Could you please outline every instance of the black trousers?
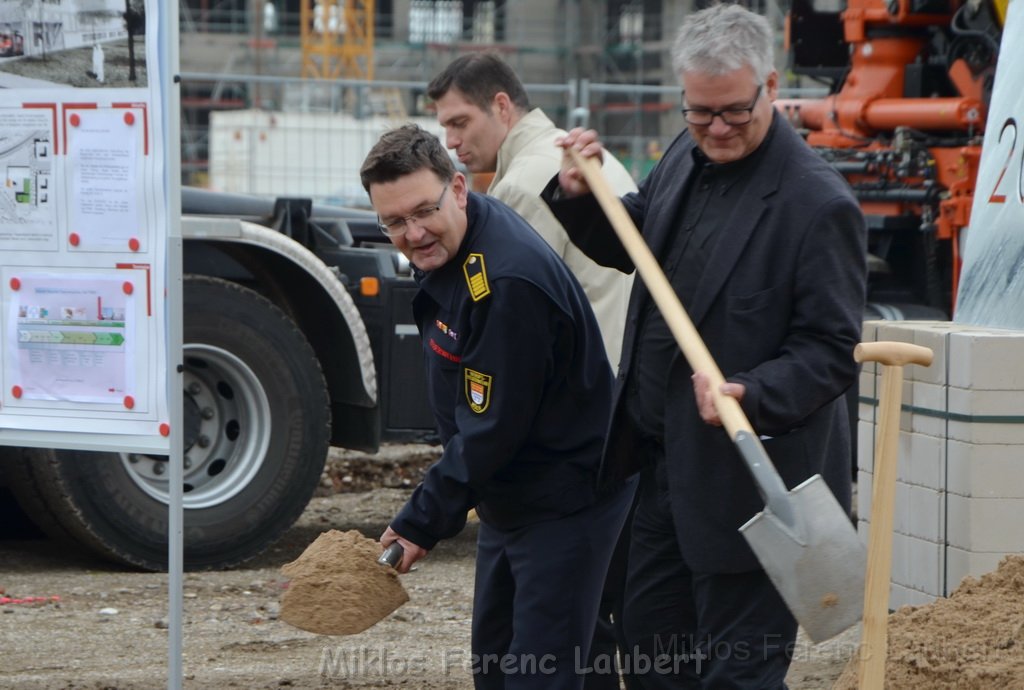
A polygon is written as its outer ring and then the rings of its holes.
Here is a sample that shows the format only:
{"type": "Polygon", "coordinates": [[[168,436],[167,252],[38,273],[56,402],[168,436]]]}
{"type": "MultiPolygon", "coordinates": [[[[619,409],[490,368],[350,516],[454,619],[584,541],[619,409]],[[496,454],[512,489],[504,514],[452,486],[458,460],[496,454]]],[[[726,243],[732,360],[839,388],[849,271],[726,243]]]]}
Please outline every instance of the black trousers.
{"type": "Polygon", "coordinates": [[[642,690],[625,667],[623,656],[628,648],[623,622],[627,568],[631,529],[632,511],[631,507],[612,556],[601,597],[598,616],[588,661],[584,690],[638,690],[642,690]]]}
{"type": "Polygon", "coordinates": [[[634,496],[637,481],[633,480],[592,506],[568,516],[509,531],[499,530],[482,522],[478,536],[472,636],[472,669],[476,688],[490,690],[534,689],[539,690],[578,690],[582,688],[603,585],[613,551],[634,496]]]}
{"type": "Polygon", "coordinates": [[[645,689],[678,688],[773,690],[786,687],[785,678],[792,656],[797,630],[796,621],[763,570],[739,573],[701,573],[691,571],[680,554],[667,488],[664,457],[643,472],[633,520],[627,578],[624,626],[630,650],[627,665],[645,689]]]}

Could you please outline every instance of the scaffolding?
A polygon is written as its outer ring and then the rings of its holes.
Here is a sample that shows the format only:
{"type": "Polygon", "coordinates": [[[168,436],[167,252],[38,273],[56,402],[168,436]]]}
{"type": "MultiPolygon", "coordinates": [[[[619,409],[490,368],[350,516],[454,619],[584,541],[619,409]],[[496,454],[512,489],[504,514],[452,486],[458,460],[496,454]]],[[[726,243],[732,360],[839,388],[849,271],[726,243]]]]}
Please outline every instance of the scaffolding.
{"type": "Polygon", "coordinates": [[[318,79],[337,79],[341,78],[370,80],[374,79],[374,0],[303,0],[300,9],[300,41],[302,57],[302,77],[318,79]]]}

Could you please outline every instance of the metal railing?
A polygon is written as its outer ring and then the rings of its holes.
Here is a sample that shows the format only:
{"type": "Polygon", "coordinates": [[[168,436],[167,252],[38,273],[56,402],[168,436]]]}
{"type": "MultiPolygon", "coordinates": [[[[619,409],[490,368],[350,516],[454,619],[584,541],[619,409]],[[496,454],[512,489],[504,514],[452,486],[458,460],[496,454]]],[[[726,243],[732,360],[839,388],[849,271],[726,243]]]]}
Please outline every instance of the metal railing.
{"type": "MultiPolygon", "coordinates": [[[[358,180],[358,167],[383,130],[413,120],[444,137],[425,96],[426,81],[315,80],[287,77],[201,73],[182,73],[182,183],[228,191],[283,196],[310,196],[316,200],[358,205],[367,203],[358,180]]],[[[533,105],[542,108],[560,127],[592,126],[600,131],[606,147],[624,162],[635,178],[642,179],[682,128],[679,87],[598,83],[584,80],[560,84],[525,84],[533,105]]],[[[789,89],[786,97],[819,97],[824,89],[789,89]]]]}
{"type": "MultiPolygon", "coordinates": [[[[418,45],[429,43],[464,43],[505,44],[523,47],[554,50],[566,42],[566,34],[557,23],[513,12],[499,14],[494,26],[487,30],[482,30],[480,23],[471,16],[463,16],[461,10],[454,24],[435,18],[424,25],[424,17],[414,15],[415,8],[411,8],[410,16],[405,18],[379,13],[374,17],[374,34],[379,41],[418,45]]],[[[194,34],[198,33],[256,35],[263,39],[272,39],[286,45],[298,45],[300,32],[300,13],[278,10],[260,17],[250,10],[216,6],[204,9],[190,8],[183,5],[179,17],[180,34],[194,34]]],[[[324,28],[341,32],[336,20],[330,20],[324,28]]]]}

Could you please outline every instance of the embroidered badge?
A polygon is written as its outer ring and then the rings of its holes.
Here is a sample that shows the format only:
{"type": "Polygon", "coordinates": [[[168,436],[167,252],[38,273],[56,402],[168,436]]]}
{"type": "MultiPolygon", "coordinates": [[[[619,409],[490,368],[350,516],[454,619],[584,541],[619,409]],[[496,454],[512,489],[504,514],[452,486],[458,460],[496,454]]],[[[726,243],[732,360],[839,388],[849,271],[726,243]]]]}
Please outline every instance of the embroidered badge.
{"type": "Polygon", "coordinates": [[[461,356],[449,352],[442,347],[431,337],[429,340],[429,346],[435,353],[447,360],[457,363],[461,361],[461,356]]]}
{"type": "Polygon", "coordinates": [[[483,255],[479,253],[472,253],[467,258],[463,265],[464,272],[466,279],[470,295],[473,301],[478,301],[490,294],[490,288],[487,278],[483,255]]]}
{"type": "Polygon", "coordinates": [[[477,414],[483,413],[489,406],[492,383],[492,376],[481,373],[471,369],[466,368],[464,371],[465,381],[465,390],[470,409],[477,414]]]}

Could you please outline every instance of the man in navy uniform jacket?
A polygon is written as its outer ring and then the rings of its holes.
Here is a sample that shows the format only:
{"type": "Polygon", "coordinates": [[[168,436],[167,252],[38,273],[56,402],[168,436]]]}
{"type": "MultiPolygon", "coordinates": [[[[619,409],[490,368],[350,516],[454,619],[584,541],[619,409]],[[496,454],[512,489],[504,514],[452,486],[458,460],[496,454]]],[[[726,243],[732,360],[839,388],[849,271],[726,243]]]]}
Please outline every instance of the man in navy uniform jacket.
{"type": "Polygon", "coordinates": [[[397,540],[405,550],[398,571],[405,572],[441,539],[456,535],[464,526],[468,510],[475,507],[480,517],[472,636],[474,680],[478,688],[580,688],[605,573],[634,491],[633,482],[598,483],[601,452],[610,412],[612,377],[597,324],[582,288],[557,255],[524,220],[499,201],[469,191],[465,177],[455,169],[438,138],[410,124],[384,134],[365,159],[360,176],[380,219],[381,229],[413,264],[420,289],[412,306],[423,344],[430,401],[445,450],[380,539],[384,547],[397,540]]]}

